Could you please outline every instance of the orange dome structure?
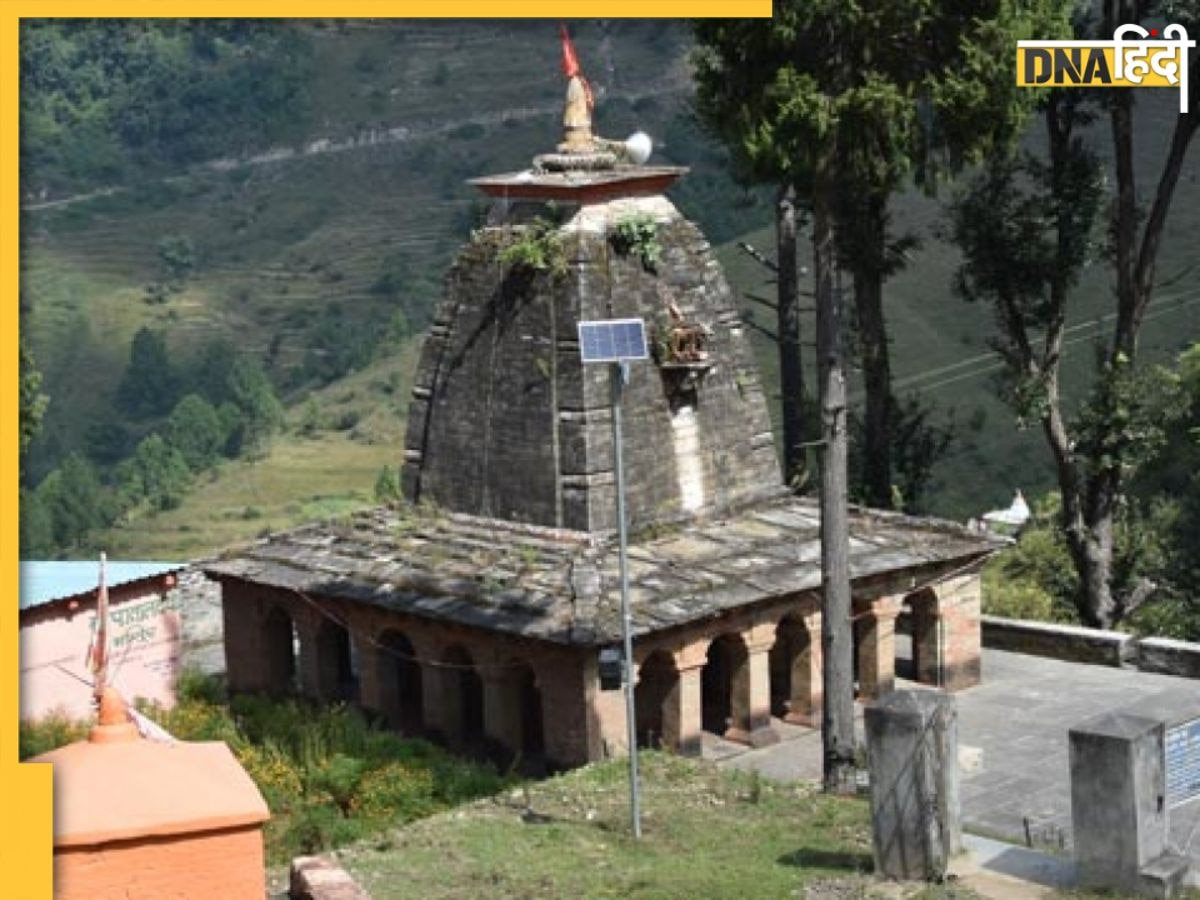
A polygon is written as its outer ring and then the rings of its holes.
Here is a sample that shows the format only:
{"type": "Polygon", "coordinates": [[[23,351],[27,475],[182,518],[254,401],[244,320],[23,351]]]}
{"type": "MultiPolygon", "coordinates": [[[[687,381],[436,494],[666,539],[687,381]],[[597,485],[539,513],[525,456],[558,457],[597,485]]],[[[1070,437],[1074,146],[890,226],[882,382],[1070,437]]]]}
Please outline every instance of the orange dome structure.
{"type": "Polygon", "coordinates": [[[143,739],[118,693],[110,687],[101,692],[99,721],[87,738],[29,760],[54,765],[54,863],[55,897],[59,900],[105,900],[109,898],[261,898],[266,895],[262,827],[270,815],[259,790],[223,742],[163,742],[143,739]]]}

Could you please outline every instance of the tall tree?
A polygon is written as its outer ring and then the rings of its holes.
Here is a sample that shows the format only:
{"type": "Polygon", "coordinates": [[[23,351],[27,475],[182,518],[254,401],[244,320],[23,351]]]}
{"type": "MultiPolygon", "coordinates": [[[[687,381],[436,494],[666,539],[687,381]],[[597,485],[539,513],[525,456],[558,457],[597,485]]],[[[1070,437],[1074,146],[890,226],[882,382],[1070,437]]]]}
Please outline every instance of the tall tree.
{"type": "Polygon", "coordinates": [[[24,453],[30,443],[40,430],[42,417],[49,400],[40,390],[42,377],[36,366],[33,356],[22,337],[19,341],[19,430],[20,434],[19,445],[20,452],[24,453]]]}
{"type": "Polygon", "coordinates": [[[235,437],[240,452],[255,455],[265,451],[268,438],[283,425],[284,411],[264,370],[257,360],[243,356],[235,361],[228,377],[228,389],[232,402],[240,413],[240,434],[235,437]]]}
{"type": "MultiPolygon", "coordinates": [[[[732,147],[743,168],[758,178],[793,187],[810,208],[814,196],[815,164],[825,145],[833,145],[831,208],[838,230],[837,257],[853,276],[858,341],[866,391],[863,499],[874,505],[892,505],[893,405],[882,283],[900,262],[905,243],[888,240],[888,200],[910,174],[932,186],[940,171],[974,159],[1015,136],[1029,103],[1013,86],[1010,56],[1016,38],[1059,35],[1065,27],[1069,0],[900,0],[885,4],[849,4],[833,0],[783,0],[771,20],[709,21],[696,25],[698,112],[732,147]]],[[[786,308],[780,297],[781,323],[786,308]]]]}
{"type": "MultiPolygon", "coordinates": [[[[822,481],[823,645],[826,650],[823,727],[826,790],[844,791],[853,784],[852,652],[846,521],[845,380],[840,329],[840,290],[835,290],[833,270],[841,259],[855,265],[842,248],[875,243],[886,230],[886,199],[911,169],[931,180],[939,155],[952,163],[977,155],[1015,134],[1028,102],[1015,90],[1009,60],[1015,37],[1031,35],[1065,4],[1060,0],[986,0],[899,0],[886,4],[849,4],[836,0],[780,0],[772,20],[714,21],[697,24],[696,73],[700,112],[727,141],[747,168],[792,186],[812,211],[819,325],[822,404],[822,481]]],[[[885,337],[868,357],[885,372],[866,381],[876,391],[869,404],[891,403],[885,337]]],[[[866,452],[890,459],[890,435],[872,432],[866,452]]],[[[870,271],[855,274],[856,284],[882,278],[883,267],[873,259],[870,271]]],[[[880,497],[870,499],[890,505],[891,472],[885,472],[880,497]]],[[[869,422],[887,423],[886,415],[867,416],[869,422]]],[[[882,330],[882,309],[874,319],[882,330]]]]}
{"type": "MultiPolygon", "coordinates": [[[[1043,103],[1048,163],[1029,158],[995,160],[953,211],[956,238],[966,258],[957,283],[966,299],[982,298],[996,305],[1000,334],[998,347],[1010,379],[1009,397],[1021,418],[1039,424],[1052,454],[1061,496],[1061,525],[1080,586],[1075,602],[1080,619],[1090,626],[1112,627],[1153,596],[1155,586],[1147,579],[1115,589],[1115,539],[1129,478],[1162,441],[1171,407],[1153,373],[1137,366],[1139,332],[1154,289],[1157,256],[1166,219],[1190,142],[1200,123],[1195,91],[1188,111],[1178,114],[1149,209],[1139,209],[1133,158],[1132,91],[1117,89],[1098,99],[1076,90],[1050,92],[1043,103]],[[1095,243],[1092,225],[1103,201],[1104,179],[1099,160],[1088,151],[1078,131],[1098,113],[1107,115],[1115,162],[1108,251],[1115,274],[1115,325],[1081,412],[1071,421],[1063,407],[1060,371],[1070,292],[1095,243]]],[[[1110,36],[1117,26],[1164,10],[1152,3],[1105,0],[1098,36],[1110,36]]],[[[1174,3],[1171,17],[1193,30],[1200,22],[1200,3],[1174,3]]],[[[1200,73],[1193,53],[1190,76],[1194,82],[1200,73]]]]}
{"type": "Polygon", "coordinates": [[[171,446],[158,434],[151,434],[139,444],[135,453],[121,468],[120,474],[131,499],[144,498],[153,510],[168,510],[179,506],[188,487],[190,476],[188,465],[179,450],[171,446]]]}
{"type": "Polygon", "coordinates": [[[172,408],[177,394],[177,381],[163,336],[144,326],[137,331],[131,344],[129,363],[118,387],[117,400],[121,408],[134,417],[148,417],[163,414],[172,408]]]}
{"type": "Polygon", "coordinates": [[[188,394],[175,406],[166,424],[165,435],[168,444],[178,451],[191,471],[198,472],[213,466],[219,459],[226,437],[219,415],[209,402],[197,394],[188,394]]]}
{"type": "Polygon", "coordinates": [[[717,88],[716,66],[725,64],[718,57],[722,36],[711,28],[711,23],[700,23],[695,28],[703,50],[697,58],[698,112],[710,129],[725,139],[732,149],[734,165],[741,180],[775,184],[777,188],[775,212],[777,257],[774,265],[760,257],[776,274],[776,323],[773,337],[778,349],[784,482],[793,488],[803,482],[805,469],[804,380],[801,353],[801,316],[797,258],[798,224],[796,181],[793,172],[795,162],[783,147],[748,149],[737,140],[739,112],[731,104],[729,95],[717,88]]]}

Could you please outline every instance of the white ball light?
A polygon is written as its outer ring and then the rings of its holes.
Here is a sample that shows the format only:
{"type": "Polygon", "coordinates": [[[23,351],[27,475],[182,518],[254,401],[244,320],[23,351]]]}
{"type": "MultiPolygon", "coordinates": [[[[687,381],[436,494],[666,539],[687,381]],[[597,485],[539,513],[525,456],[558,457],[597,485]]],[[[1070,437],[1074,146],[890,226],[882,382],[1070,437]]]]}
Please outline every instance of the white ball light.
{"type": "Polygon", "coordinates": [[[651,138],[643,132],[639,131],[635,133],[626,140],[625,145],[629,160],[635,165],[642,165],[648,160],[652,152],[653,146],[651,138]]]}

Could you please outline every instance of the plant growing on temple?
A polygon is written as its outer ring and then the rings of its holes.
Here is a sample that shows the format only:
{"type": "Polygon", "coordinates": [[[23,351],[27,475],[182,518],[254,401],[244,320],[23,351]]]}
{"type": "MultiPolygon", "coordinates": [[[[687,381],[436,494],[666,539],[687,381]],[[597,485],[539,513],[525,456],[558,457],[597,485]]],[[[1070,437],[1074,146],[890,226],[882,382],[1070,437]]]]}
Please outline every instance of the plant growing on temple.
{"type": "Polygon", "coordinates": [[[540,216],[528,224],[514,229],[515,239],[501,250],[499,257],[501,263],[516,270],[531,273],[547,273],[555,277],[561,277],[567,273],[567,261],[563,237],[555,223],[540,216]]]}
{"type": "MultiPolygon", "coordinates": [[[[1139,209],[1133,165],[1132,92],[1118,91],[1098,102],[1080,90],[1051,91],[1041,103],[1048,144],[1045,162],[1028,154],[996,158],[952,209],[954,235],[966,258],[957,276],[957,289],[966,300],[982,300],[995,307],[998,330],[995,346],[1005,366],[1005,393],[1021,424],[1040,426],[1053,457],[1061,500],[1060,524],[1080,586],[1074,601],[1080,620],[1089,626],[1113,627],[1155,596],[1159,588],[1151,578],[1123,579],[1116,550],[1118,534],[1129,511],[1128,481],[1162,444],[1171,421],[1183,413],[1176,376],[1138,365],[1138,335],[1155,287],[1155,265],[1163,229],[1189,144],[1200,122],[1200,110],[1193,96],[1190,113],[1179,113],[1149,210],[1139,209]],[[1069,299],[1083,265],[1102,258],[1115,269],[1115,313],[1111,340],[1099,350],[1095,376],[1078,415],[1070,418],[1059,385],[1069,299]],[[1079,137],[1080,129],[1098,115],[1108,115],[1114,154],[1113,195],[1106,198],[1104,168],[1079,137]],[[1104,200],[1110,200],[1106,247],[1098,234],[1104,200]]],[[[1098,34],[1111,35],[1115,26],[1153,13],[1150,4],[1107,1],[1098,34]]],[[[1194,28],[1199,10],[1195,3],[1175,7],[1172,17],[1194,28]]]]}
{"type": "Polygon", "coordinates": [[[615,224],[610,240],[620,255],[637,255],[646,271],[654,272],[662,254],[662,247],[658,240],[657,225],[653,216],[647,213],[633,213],[620,218],[615,224]]]}

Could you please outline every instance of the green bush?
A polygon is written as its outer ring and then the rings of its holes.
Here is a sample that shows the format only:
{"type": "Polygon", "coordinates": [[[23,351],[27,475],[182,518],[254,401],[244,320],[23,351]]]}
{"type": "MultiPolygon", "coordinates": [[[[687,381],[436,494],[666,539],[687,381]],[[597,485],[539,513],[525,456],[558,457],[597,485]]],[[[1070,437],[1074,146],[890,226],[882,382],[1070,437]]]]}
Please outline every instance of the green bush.
{"type": "Polygon", "coordinates": [[[404,821],[420,818],[437,810],[438,804],[434,797],[435,780],[430,770],[410,761],[392,761],[372,770],[364,775],[357,785],[351,808],[354,815],[373,820],[397,818],[404,821]]]}
{"type": "Polygon", "coordinates": [[[227,702],[227,693],[223,680],[196,669],[184,668],[179,674],[176,684],[176,693],[180,702],[197,701],[213,705],[227,702]]]}
{"type": "Polygon", "coordinates": [[[243,743],[236,749],[236,756],[263,794],[272,812],[277,814],[290,812],[303,799],[304,789],[302,773],[294,761],[272,741],[267,741],[262,744],[243,743]]]}
{"type": "Polygon", "coordinates": [[[335,754],[310,770],[308,781],[304,788],[309,795],[328,796],[336,805],[343,815],[348,816],[359,785],[367,771],[367,763],[363,759],[339,753],[335,754]]]}
{"type": "Polygon", "coordinates": [[[88,727],[86,723],[71,719],[60,713],[53,713],[38,720],[21,720],[19,728],[19,758],[23,760],[49,751],[58,747],[84,739],[87,735],[88,727]]]}
{"type": "MultiPolygon", "coordinates": [[[[360,710],[343,704],[319,705],[295,699],[279,701],[256,695],[239,695],[226,702],[222,681],[194,672],[183,672],[178,683],[179,703],[170,711],[151,703],[140,704],[140,709],[180,740],[225,740],[264,796],[273,815],[266,831],[268,857],[274,864],[297,854],[316,852],[345,844],[465,801],[498,792],[510,782],[490,767],[455,757],[425,741],[404,738],[368,719],[360,710]]],[[[86,736],[87,724],[53,716],[39,722],[22,722],[19,736],[22,759],[86,736]]]]}
{"type": "Polygon", "coordinates": [[[277,857],[288,858],[301,854],[313,854],[355,841],[367,835],[371,829],[369,824],[362,820],[350,820],[340,815],[337,809],[323,803],[307,803],[298,809],[285,825],[279,843],[277,857]]]}

